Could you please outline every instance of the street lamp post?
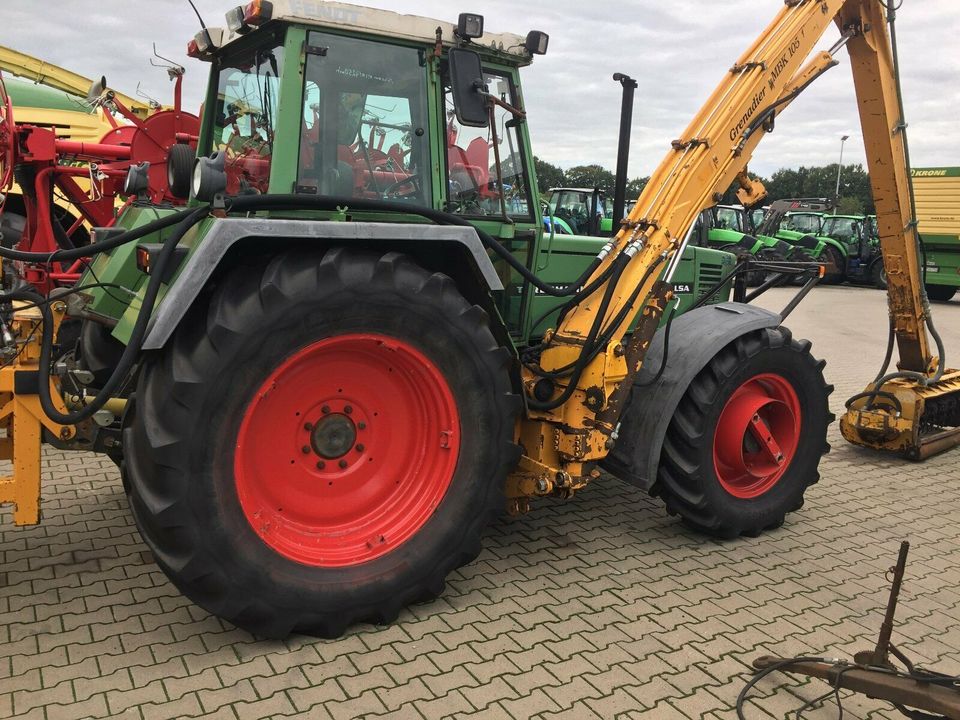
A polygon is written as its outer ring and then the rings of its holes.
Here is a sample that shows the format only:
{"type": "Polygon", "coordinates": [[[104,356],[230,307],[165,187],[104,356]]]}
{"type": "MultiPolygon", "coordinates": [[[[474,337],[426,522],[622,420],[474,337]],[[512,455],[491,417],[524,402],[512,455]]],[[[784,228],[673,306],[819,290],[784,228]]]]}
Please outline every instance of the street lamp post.
{"type": "Polygon", "coordinates": [[[838,166],[836,186],[835,197],[835,203],[839,204],[839,195],[841,176],[843,158],[843,154],[845,142],[849,139],[849,135],[843,135],[841,139],[841,143],[840,158],[838,166]]]}

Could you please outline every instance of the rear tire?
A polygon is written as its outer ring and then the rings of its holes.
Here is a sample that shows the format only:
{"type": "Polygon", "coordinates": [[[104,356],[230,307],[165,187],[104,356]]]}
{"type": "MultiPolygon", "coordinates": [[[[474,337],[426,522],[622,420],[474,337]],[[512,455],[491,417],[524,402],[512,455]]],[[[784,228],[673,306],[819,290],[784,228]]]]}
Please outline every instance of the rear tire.
{"type": "Polygon", "coordinates": [[[871,281],[875,288],[882,290],[887,290],[887,277],[884,265],[882,259],[876,259],[870,269],[870,275],[871,281]]]}
{"type": "Polygon", "coordinates": [[[235,269],[211,296],[208,306],[193,308],[162,353],[147,362],[139,378],[134,416],[124,431],[125,465],[133,517],[161,568],[184,594],[211,612],[260,636],[283,637],[294,631],[334,638],[356,621],[391,622],[404,605],[442,593],[445,575],[478,555],[482,528],[503,508],[504,479],[519,456],[512,434],[519,403],[509,381],[510,354],[496,343],[483,310],[467,302],[447,276],[426,271],[401,254],[332,249],[324,254],[290,251],[257,266],[235,269]]]}
{"type": "Polygon", "coordinates": [[[956,294],[957,288],[952,286],[927,284],[925,286],[928,297],[930,300],[938,302],[949,302],[954,296],[956,294]]]}
{"type": "Polygon", "coordinates": [[[795,341],[785,327],[754,331],[725,346],[691,382],[670,423],[663,446],[657,481],[652,492],[664,498],[669,514],[678,515],[692,528],[720,537],[753,536],[782,524],[787,513],[801,508],[807,487],[817,482],[820,457],[830,449],[826,441],[827,427],[833,418],[827,401],[832,388],[825,383],[822,371],[825,363],[812,358],[809,341],[795,341]],[[756,439],[767,429],[775,442],[763,444],[756,439]],[[783,455],[779,462],[774,452],[783,455]]]}

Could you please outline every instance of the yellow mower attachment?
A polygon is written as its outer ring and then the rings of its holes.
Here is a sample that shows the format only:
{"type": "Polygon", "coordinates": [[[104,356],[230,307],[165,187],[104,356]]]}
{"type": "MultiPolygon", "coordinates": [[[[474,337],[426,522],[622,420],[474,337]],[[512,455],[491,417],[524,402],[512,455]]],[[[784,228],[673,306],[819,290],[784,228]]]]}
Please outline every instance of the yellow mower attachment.
{"type": "Polygon", "coordinates": [[[884,383],[881,392],[874,394],[877,389],[875,384],[869,385],[865,392],[855,398],[839,422],[844,439],[856,445],[899,453],[913,460],[922,460],[960,444],[960,399],[960,370],[947,370],[939,381],[925,386],[910,378],[897,378],[884,383]]]}

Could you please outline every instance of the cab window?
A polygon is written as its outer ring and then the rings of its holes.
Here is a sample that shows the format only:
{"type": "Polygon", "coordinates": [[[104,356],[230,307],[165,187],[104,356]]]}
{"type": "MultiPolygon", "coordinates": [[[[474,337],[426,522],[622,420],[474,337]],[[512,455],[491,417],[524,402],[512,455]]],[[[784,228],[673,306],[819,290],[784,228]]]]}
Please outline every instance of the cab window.
{"type": "Polygon", "coordinates": [[[227,193],[251,192],[266,193],[268,189],[275,132],[280,78],[283,66],[283,46],[273,44],[239,52],[224,59],[219,74],[213,145],[213,149],[226,152],[227,193]]]}
{"type": "MultiPolygon", "coordinates": [[[[476,217],[500,215],[502,211],[494,148],[496,142],[501,161],[503,194],[508,216],[519,219],[532,219],[530,196],[530,183],[526,171],[518,127],[509,111],[499,106],[494,107],[493,119],[496,131],[496,141],[493,127],[479,128],[460,126],[455,117],[449,80],[446,76],[444,98],[446,118],[446,158],[447,208],[449,212],[476,217]]],[[[519,104],[515,88],[509,76],[488,70],[483,73],[486,91],[514,107],[519,104]]]]}
{"type": "Polygon", "coordinates": [[[736,209],[722,207],[716,209],[715,218],[716,227],[719,229],[732,230],[739,232],[744,232],[742,225],[740,213],[736,209]]]}
{"type": "Polygon", "coordinates": [[[314,32],[308,36],[297,192],[430,204],[430,183],[425,70],[422,52],[416,49],[314,32]]]}

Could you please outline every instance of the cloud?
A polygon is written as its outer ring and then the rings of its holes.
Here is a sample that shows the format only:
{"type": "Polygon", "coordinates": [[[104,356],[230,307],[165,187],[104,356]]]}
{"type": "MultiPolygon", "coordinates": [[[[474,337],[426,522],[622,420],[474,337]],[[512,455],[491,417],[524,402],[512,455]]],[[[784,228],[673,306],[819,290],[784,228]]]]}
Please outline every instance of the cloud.
{"type": "MultiPolygon", "coordinates": [[[[514,0],[483,0],[453,6],[446,0],[369,0],[371,6],[455,21],[458,11],[482,11],[488,30],[523,33],[536,28],[551,35],[550,52],[524,71],[524,92],[535,153],[562,167],[593,163],[614,167],[620,104],[620,86],[612,81],[613,72],[624,72],[637,79],[630,175],[648,175],[730,67],[783,6],[783,0],[631,0],[584,3],[579,0],[531,0],[520,5],[514,0]]],[[[133,94],[139,82],[145,94],[168,103],[172,89],[163,71],[150,66],[151,46],[188,67],[184,98],[189,108],[200,105],[208,66],[184,57],[185,45],[199,27],[186,0],[155,0],[133,3],[115,0],[48,0],[43,3],[4,3],[0,43],[93,77],[105,74],[113,88],[133,94]]],[[[908,0],[900,10],[898,27],[906,109],[914,165],[960,165],[960,135],[957,118],[960,105],[960,49],[955,40],[960,13],[955,0],[908,0]]],[[[780,167],[837,162],[841,135],[860,127],[849,64],[841,50],[841,64],[815,83],[778,120],[776,132],[763,141],[751,169],[765,175],[780,167]]],[[[214,0],[195,0],[210,25],[221,25],[229,4],[214,0]]],[[[866,162],[861,138],[856,130],[845,148],[844,163],[866,162]]],[[[838,35],[832,28],[821,47],[829,47],[838,35]]]]}

